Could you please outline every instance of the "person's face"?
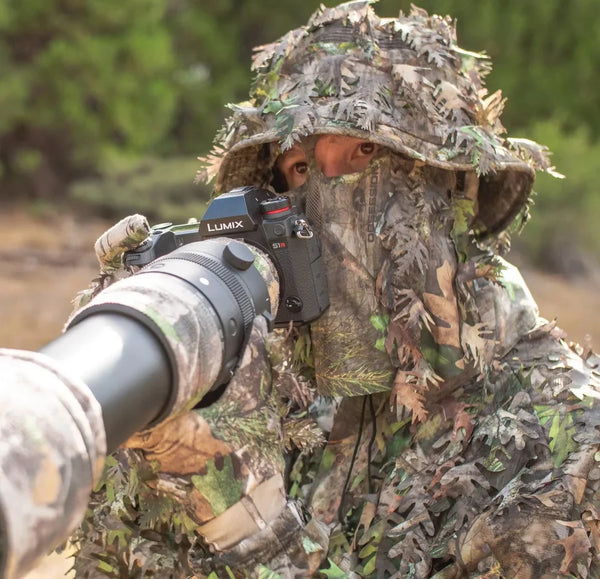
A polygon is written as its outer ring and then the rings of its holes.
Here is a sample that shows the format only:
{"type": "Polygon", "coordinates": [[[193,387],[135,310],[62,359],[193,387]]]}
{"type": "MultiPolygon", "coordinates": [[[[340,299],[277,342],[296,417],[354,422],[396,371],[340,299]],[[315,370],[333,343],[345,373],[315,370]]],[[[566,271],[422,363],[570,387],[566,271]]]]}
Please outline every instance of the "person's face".
{"type": "MultiPolygon", "coordinates": [[[[377,145],[366,140],[347,136],[329,135],[324,135],[318,138],[315,148],[315,158],[317,165],[325,177],[334,177],[362,171],[367,167],[378,149],[377,145]]],[[[284,177],[289,189],[294,189],[304,184],[307,177],[308,164],[305,151],[302,144],[296,144],[280,156],[276,165],[284,177]]]]}

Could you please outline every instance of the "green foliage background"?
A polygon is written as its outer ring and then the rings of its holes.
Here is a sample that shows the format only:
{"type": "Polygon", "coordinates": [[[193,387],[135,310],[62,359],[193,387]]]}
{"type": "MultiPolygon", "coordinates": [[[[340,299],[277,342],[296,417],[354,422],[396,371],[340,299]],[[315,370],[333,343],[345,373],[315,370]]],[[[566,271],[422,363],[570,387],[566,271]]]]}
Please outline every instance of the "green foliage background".
{"type": "MultiPolygon", "coordinates": [[[[208,192],[193,184],[196,157],[205,154],[227,111],[224,104],[245,99],[249,85],[252,47],[275,40],[291,28],[303,25],[320,3],[315,0],[221,0],[209,3],[196,0],[0,0],[0,199],[69,206],[116,217],[131,211],[145,212],[152,219],[178,220],[201,213],[208,192]]],[[[600,235],[595,223],[600,207],[596,181],[600,128],[600,12],[597,0],[494,0],[424,0],[418,4],[432,13],[451,14],[457,21],[459,44],[467,49],[489,53],[495,68],[486,81],[491,92],[501,87],[508,101],[503,120],[511,136],[526,136],[547,144],[554,153],[554,164],[569,178],[562,181],[539,178],[533,222],[527,227],[524,246],[533,259],[552,265],[556,247],[586,248],[592,261],[600,248],[600,235]]],[[[409,0],[381,0],[375,9],[384,17],[411,10],[409,0]]]]}

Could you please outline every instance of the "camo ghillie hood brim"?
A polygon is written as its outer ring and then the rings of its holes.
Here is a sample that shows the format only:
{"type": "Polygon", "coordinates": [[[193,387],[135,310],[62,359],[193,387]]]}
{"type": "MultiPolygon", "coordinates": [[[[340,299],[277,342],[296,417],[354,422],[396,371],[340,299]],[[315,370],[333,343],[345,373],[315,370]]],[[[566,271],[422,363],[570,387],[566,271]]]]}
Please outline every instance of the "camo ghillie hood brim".
{"type": "Polygon", "coordinates": [[[271,178],[271,169],[277,155],[305,137],[316,134],[339,134],[368,139],[392,150],[435,167],[455,171],[475,171],[480,178],[480,210],[473,230],[481,237],[498,233],[507,227],[525,207],[533,186],[536,169],[556,174],[550,165],[547,149],[530,140],[505,138],[500,118],[505,102],[500,91],[489,96],[482,80],[492,67],[485,55],[462,50],[456,43],[455,23],[448,17],[432,16],[415,6],[407,16],[401,12],[398,18],[378,18],[368,0],[358,0],[331,8],[321,7],[304,27],[291,31],[275,43],[258,48],[252,65],[256,75],[248,102],[229,106],[233,111],[217,138],[215,148],[207,160],[203,178],[216,178],[217,193],[246,184],[269,185],[271,178]],[[277,143],[276,147],[264,147],[269,143],[277,143]]]}

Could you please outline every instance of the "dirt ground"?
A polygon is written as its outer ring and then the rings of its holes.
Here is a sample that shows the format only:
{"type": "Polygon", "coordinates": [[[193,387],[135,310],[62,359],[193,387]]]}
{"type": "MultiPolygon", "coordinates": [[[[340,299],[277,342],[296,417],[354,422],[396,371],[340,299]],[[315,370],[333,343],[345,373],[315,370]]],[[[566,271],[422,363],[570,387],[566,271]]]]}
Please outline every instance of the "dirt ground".
{"type": "MultiPolygon", "coordinates": [[[[79,221],[71,215],[35,217],[23,209],[0,209],[0,347],[5,347],[35,350],[59,335],[62,327],[72,308],[70,302],[78,290],[85,288],[97,272],[97,264],[93,252],[93,241],[111,224],[99,219],[79,221]]],[[[570,280],[536,271],[524,269],[523,274],[537,300],[542,315],[549,319],[556,319],[572,340],[592,342],[596,350],[600,349],[600,279],[570,280]]],[[[25,579],[52,579],[63,577],[71,563],[63,557],[53,555],[43,561],[38,569],[27,575],[25,579]]]]}

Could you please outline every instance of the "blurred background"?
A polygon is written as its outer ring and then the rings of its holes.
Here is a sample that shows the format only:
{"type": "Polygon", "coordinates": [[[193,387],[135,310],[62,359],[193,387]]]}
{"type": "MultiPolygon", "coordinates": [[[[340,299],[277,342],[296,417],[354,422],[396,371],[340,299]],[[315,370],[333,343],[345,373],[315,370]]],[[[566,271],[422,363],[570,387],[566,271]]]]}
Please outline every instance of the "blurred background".
{"type": "MultiPolygon", "coordinates": [[[[212,139],[227,113],[226,104],[245,99],[249,87],[252,47],[273,41],[290,29],[303,25],[319,4],[318,0],[222,0],[207,3],[196,0],[0,0],[0,346],[35,349],[56,336],[70,311],[70,299],[98,273],[91,245],[99,234],[117,219],[134,212],[146,214],[152,222],[179,222],[203,213],[209,190],[193,183],[198,158],[210,151],[212,139]]],[[[514,244],[509,257],[521,267],[544,316],[557,321],[576,340],[600,344],[600,303],[598,159],[600,152],[600,12],[597,0],[477,0],[423,0],[418,4],[430,12],[456,17],[460,47],[489,54],[495,67],[486,80],[490,93],[501,87],[508,100],[503,119],[510,136],[534,139],[550,147],[557,170],[568,176],[564,181],[542,176],[537,180],[533,220],[514,244]]],[[[382,17],[410,11],[409,0],[381,0],[375,9],[382,17]]],[[[39,576],[52,576],[49,562],[39,576]]]]}

